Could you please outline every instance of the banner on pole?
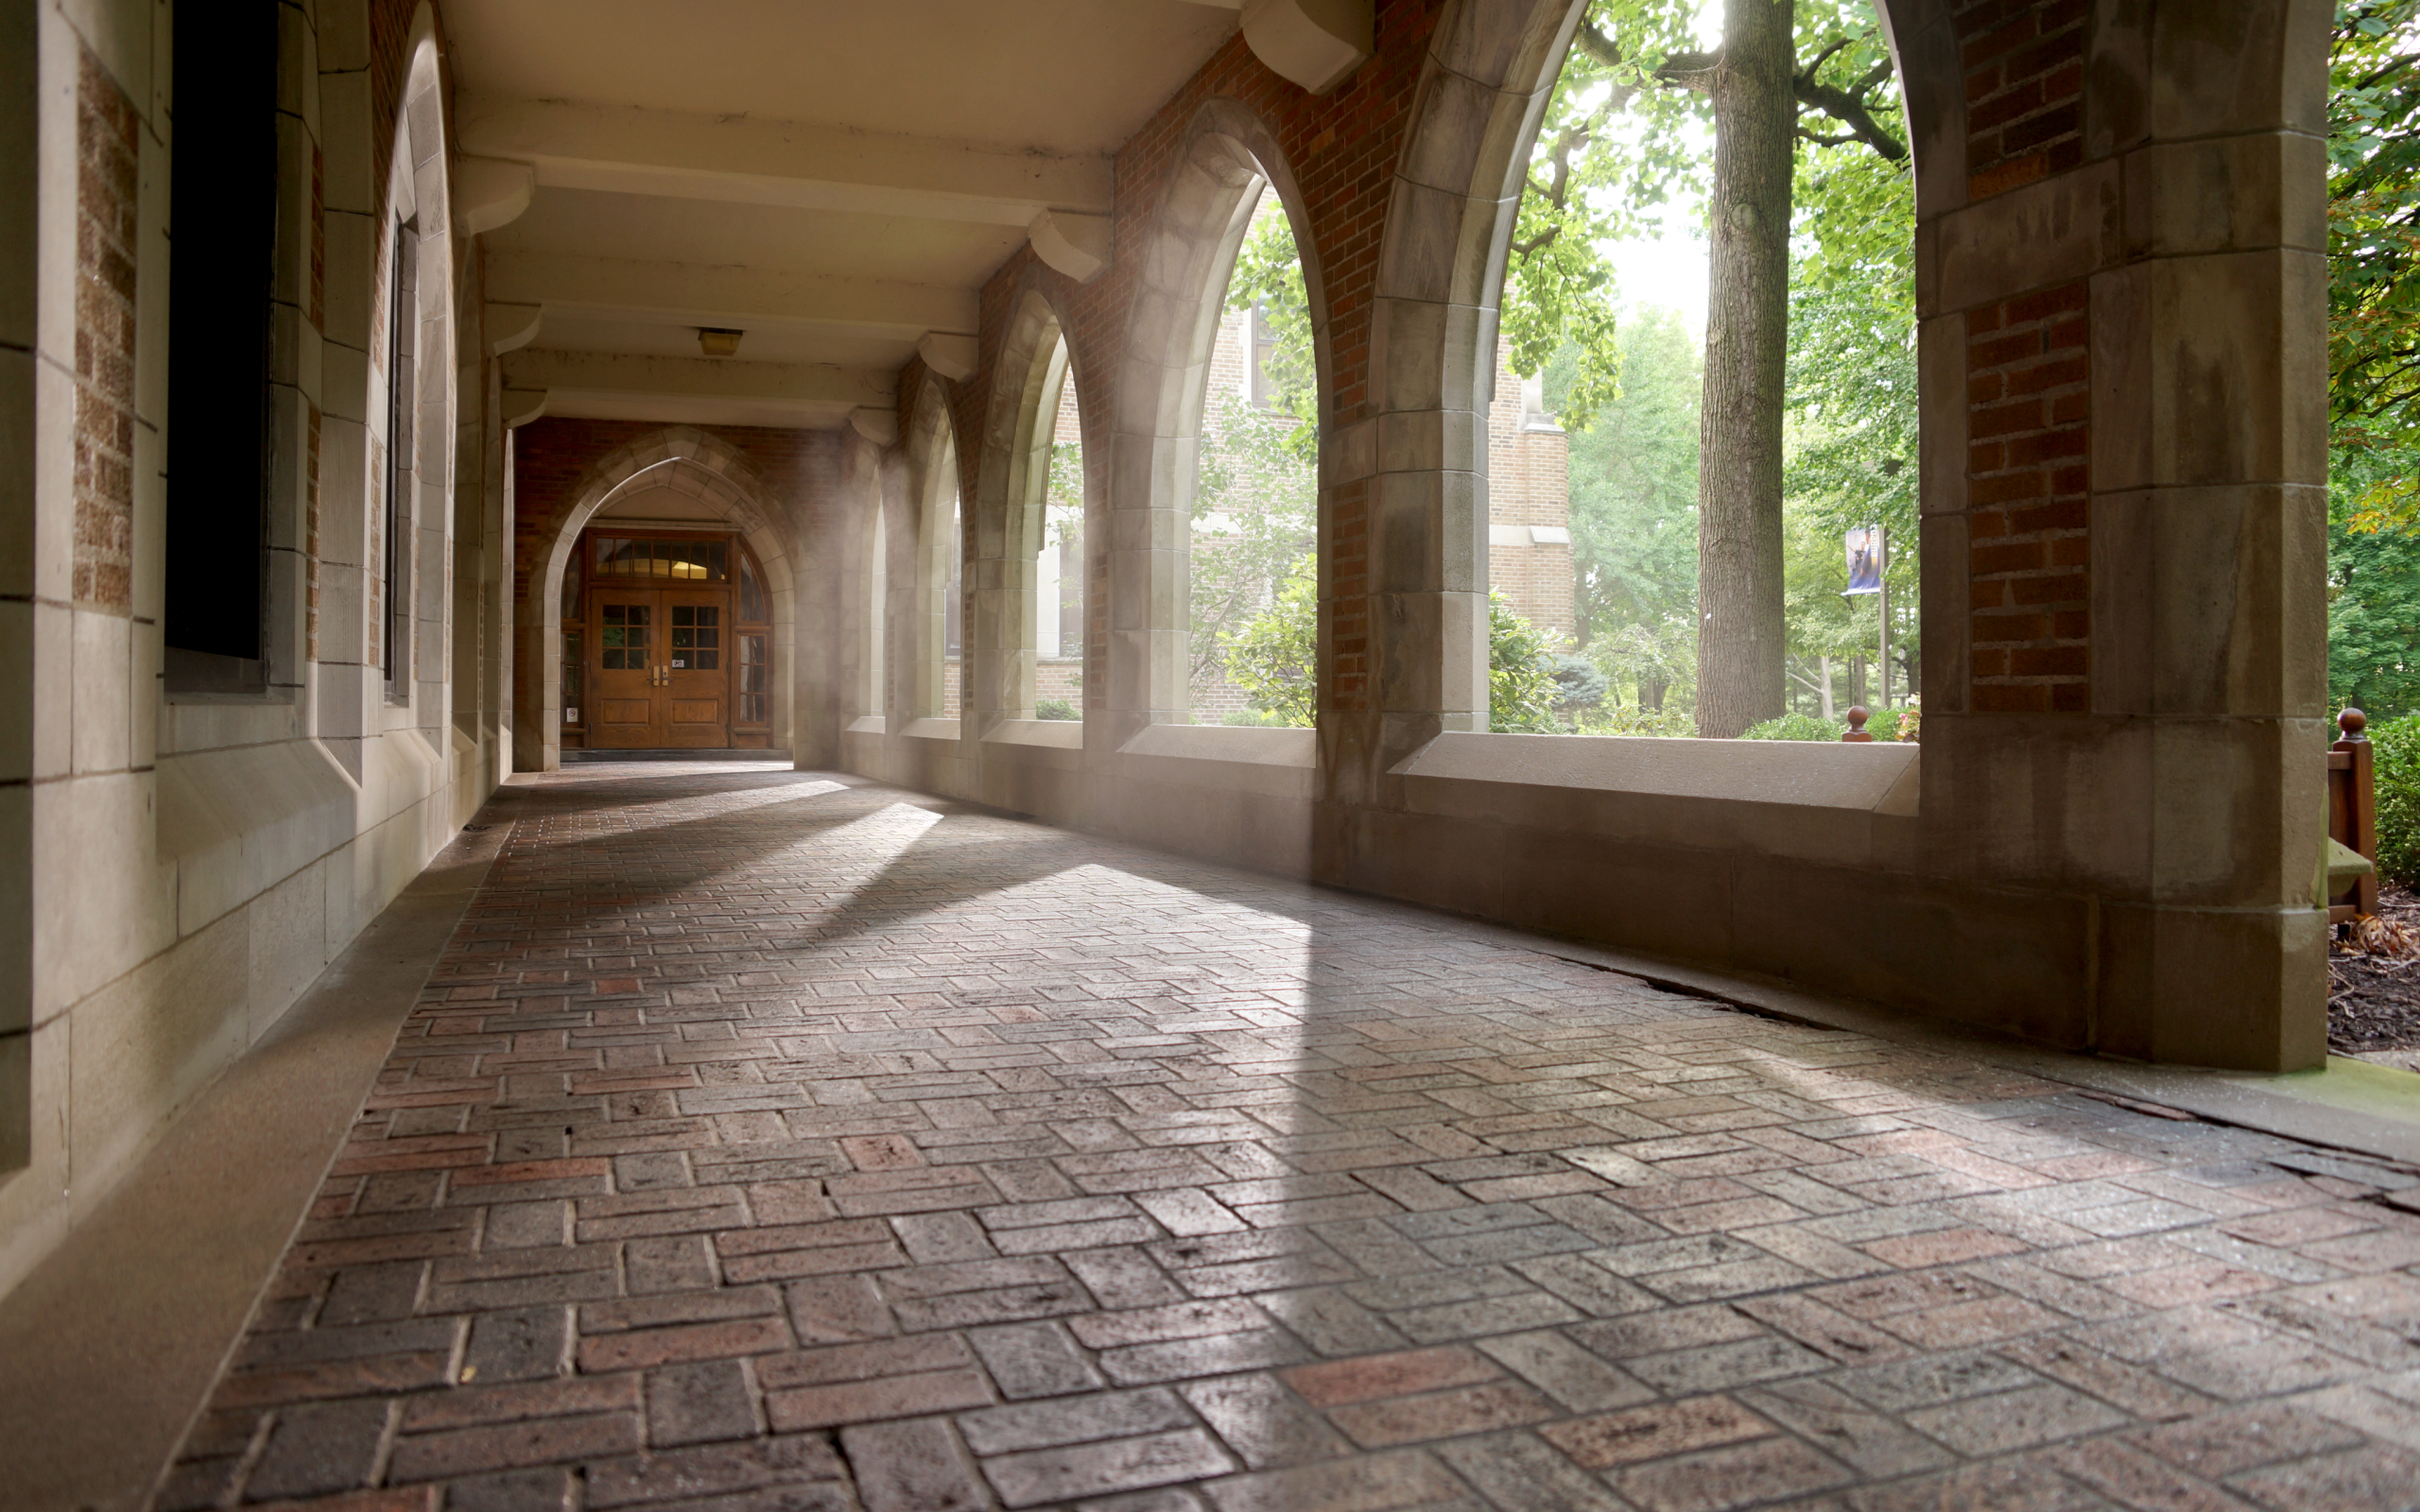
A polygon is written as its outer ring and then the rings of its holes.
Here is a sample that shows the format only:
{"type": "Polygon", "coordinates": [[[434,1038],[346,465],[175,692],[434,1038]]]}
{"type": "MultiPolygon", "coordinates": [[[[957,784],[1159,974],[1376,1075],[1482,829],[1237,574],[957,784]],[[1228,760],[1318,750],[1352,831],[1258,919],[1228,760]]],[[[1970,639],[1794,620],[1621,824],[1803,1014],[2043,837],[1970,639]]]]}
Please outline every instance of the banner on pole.
{"type": "Polygon", "coordinates": [[[1881,591],[1880,526],[1869,526],[1850,529],[1845,538],[1849,582],[1843,596],[1877,593],[1881,591]]]}

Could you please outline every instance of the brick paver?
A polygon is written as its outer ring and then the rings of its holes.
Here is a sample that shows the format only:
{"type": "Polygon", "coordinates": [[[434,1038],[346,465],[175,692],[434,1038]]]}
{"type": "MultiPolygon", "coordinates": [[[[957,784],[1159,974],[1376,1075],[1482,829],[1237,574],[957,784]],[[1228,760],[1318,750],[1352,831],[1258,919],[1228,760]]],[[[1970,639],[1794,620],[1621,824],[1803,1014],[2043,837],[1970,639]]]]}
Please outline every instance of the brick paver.
{"type": "Polygon", "coordinates": [[[2121,1108],[1978,1062],[1736,1013],[1456,923],[985,815],[859,782],[751,765],[583,767],[539,782],[156,1503],[164,1510],[285,1501],[353,1509],[1082,1509],[1086,1512],[1709,1512],[1728,1508],[2380,1508],[2420,1506],[2420,1223],[2412,1174],[2254,1133],[2121,1108]]]}

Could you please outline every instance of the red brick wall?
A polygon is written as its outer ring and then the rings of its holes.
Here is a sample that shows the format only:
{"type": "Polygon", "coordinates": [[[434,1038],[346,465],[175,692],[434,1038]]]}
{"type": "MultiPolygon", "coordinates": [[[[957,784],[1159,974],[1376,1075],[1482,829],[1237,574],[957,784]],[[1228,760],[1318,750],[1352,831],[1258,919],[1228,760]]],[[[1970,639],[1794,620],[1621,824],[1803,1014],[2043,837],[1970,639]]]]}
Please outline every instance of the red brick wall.
{"type": "MultiPolygon", "coordinates": [[[[527,603],[529,574],[543,568],[553,541],[596,463],[611,451],[668,428],[660,422],[545,418],[512,432],[515,602],[527,603]]],[[[839,432],[727,426],[696,426],[738,450],[761,470],[761,482],[794,527],[808,507],[821,508],[839,489],[842,436],[839,432]]]]}
{"type": "Polygon", "coordinates": [[[2076,167],[2083,162],[2082,118],[2083,68],[2088,15],[2085,0],[1980,0],[1960,11],[1957,21],[1966,76],[1969,194],[1979,199],[2076,167]]]}
{"type": "MultiPolygon", "coordinates": [[[[1413,96],[1443,0],[1379,0],[1374,58],[1331,94],[1317,98],[1264,67],[1237,35],[1139,129],[1118,153],[1116,246],[1112,266],[1088,286],[1040,269],[1041,285],[1059,306],[1087,394],[1113,393],[1138,266],[1185,126],[1205,100],[1231,96],[1254,111],[1270,129],[1297,180],[1312,229],[1305,258],[1322,276],[1330,315],[1329,424],[1349,427],[1374,415],[1367,369],[1379,239],[1413,96]]],[[[1330,490],[1327,571],[1333,598],[1334,708],[1356,711],[1368,707],[1368,484],[1355,481],[1330,490]]],[[[987,384],[1010,322],[1011,300],[1035,260],[1028,247],[1014,253],[986,285],[983,298],[981,367],[976,379],[951,387],[953,418],[960,438],[979,437],[990,401],[987,384]]],[[[1097,554],[1096,581],[1087,584],[1088,661],[1098,658],[1106,640],[1105,558],[1097,554]]],[[[1108,457],[1110,407],[1100,403],[1085,410],[1089,457],[1108,457]]],[[[974,497],[976,448],[960,449],[966,497],[974,497]]],[[[1097,672],[1086,679],[1088,696],[1105,687],[1108,679],[1097,672]]]]}
{"type": "MultiPolygon", "coordinates": [[[[2079,281],[1968,310],[1971,708],[1981,713],[2080,713],[2088,707],[2089,358],[2086,284],[2079,281]]],[[[1979,200],[2076,168],[2083,162],[2082,110],[2089,10],[2083,0],[1978,0],[1957,15],[1966,86],[1969,196],[1979,200]]]]}
{"type": "Polygon", "coordinates": [[[73,448],[74,533],[72,595],[78,606],[130,613],[133,484],[138,116],[131,103],[91,52],[79,48],[75,344],[76,421],[73,448]]]}
{"type": "Polygon", "coordinates": [[[2086,708],[2088,663],[2088,366],[2085,284],[2081,281],[1968,311],[1970,593],[1973,709],[1979,713],[2077,712],[2086,708]]]}

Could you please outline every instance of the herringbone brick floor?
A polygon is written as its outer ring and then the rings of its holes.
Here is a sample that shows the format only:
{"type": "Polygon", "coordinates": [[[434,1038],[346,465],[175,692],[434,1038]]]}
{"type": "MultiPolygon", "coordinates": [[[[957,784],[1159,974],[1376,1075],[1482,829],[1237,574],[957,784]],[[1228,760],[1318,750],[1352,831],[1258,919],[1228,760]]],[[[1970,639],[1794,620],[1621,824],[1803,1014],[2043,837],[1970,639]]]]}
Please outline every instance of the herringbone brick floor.
{"type": "Polygon", "coordinates": [[[1310,1512],[1792,1508],[2387,1508],[2420,1504],[2420,1224],[2411,1175],[2256,1134],[2122,1108],[1984,1064],[1739,1014],[1443,920],[985,816],[896,790],[763,767],[586,766],[537,785],[161,1496],[163,1511],[285,1501],[353,1509],[606,1508],[1310,1512]]]}

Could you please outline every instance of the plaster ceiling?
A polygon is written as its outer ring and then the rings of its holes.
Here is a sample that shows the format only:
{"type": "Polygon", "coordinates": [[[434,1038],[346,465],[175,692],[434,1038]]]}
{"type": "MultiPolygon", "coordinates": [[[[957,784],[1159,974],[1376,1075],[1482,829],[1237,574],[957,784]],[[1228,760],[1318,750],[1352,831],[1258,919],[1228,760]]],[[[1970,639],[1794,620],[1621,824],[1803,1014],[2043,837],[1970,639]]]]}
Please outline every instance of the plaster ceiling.
{"type": "Polygon", "coordinates": [[[451,0],[445,26],[463,151],[531,165],[537,186],[526,213],[485,236],[490,300],[544,307],[535,342],[508,357],[508,382],[562,388],[547,412],[754,423],[839,425],[866,394],[886,391],[924,334],[972,335],[977,293],[1045,211],[1098,216],[1110,211],[1115,150],[1237,29],[1237,5],[1170,0],[451,0]],[[737,357],[700,359],[698,325],[746,331],[737,357]]]}
{"type": "Polygon", "coordinates": [[[445,9],[457,87],[482,94],[840,125],[867,130],[1086,153],[1112,153],[1237,26],[1236,9],[1167,0],[887,0],[874,4],[809,0],[457,0],[445,9]]]}

